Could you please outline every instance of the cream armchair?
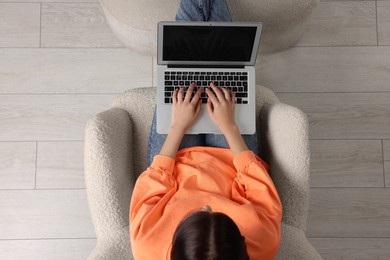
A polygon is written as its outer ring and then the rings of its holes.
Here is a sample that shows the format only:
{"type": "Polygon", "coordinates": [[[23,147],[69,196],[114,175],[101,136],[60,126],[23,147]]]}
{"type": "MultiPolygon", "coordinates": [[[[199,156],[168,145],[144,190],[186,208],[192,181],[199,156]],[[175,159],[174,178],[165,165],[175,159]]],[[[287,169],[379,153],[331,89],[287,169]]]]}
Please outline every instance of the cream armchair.
{"type": "MultiPolygon", "coordinates": [[[[88,258],[95,260],[99,259],[112,260],[133,259],[129,239],[129,207],[132,191],[137,177],[147,166],[146,151],[149,131],[155,107],[155,88],[142,88],[127,91],[119,96],[110,109],[100,113],[90,119],[86,126],[85,139],[85,179],[90,210],[97,237],[97,245],[88,258]]],[[[257,86],[257,131],[260,144],[265,154],[264,158],[270,165],[270,173],[278,191],[283,205],[282,232],[282,237],[277,259],[300,260],[311,260],[322,259],[306,238],[305,232],[308,209],[310,172],[309,167],[310,156],[308,138],[308,124],[306,116],[298,109],[280,102],[271,91],[261,86],[257,86]]]]}

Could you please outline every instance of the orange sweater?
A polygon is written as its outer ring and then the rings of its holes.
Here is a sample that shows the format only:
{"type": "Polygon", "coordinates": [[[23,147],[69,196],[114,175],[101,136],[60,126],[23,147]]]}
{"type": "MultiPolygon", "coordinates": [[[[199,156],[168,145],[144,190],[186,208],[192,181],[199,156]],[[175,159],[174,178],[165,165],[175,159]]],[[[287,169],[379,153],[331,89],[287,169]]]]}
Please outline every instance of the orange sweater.
{"type": "Polygon", "coordinates": [[[247,250],[251,260],[273,259],[276,254],[280,239],[281,209],[281,203],[273,183],[268,174],[268,165],[250,151],[245,151],[234,157],[229,149],[206,147],[194,147],[181,150],[177,153],[176,160],[166,156],[160,155],[155,156],[152,164],[138,179],[133,192],[130,208],[130,236],[133,254],[136,260],[160,260],[170,259],[170,252],[173,235],[178,225],[188,214],[199,210],[205,205],[209,205],[214,212],[221,212],[227,215],[236,223],[245,239],[247,250]]]}

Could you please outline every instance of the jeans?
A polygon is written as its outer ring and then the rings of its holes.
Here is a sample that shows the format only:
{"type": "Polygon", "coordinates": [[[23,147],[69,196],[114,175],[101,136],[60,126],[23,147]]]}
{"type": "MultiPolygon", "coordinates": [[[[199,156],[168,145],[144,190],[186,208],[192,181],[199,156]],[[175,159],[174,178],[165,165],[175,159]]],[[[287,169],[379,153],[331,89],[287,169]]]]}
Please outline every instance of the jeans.
{"type": "Polygon", "coordinates": [[[176,16],[176,21],[203,21],[230,22],[232,21],[227,4],[226,5],[226,0],[181,0],[176,16]]]}
{"type": "MultiPolygon", "coordinates": [[[[229,148],[229,146],[224,135],[210,134],[204,134],[192,135],[186,134],[183,138],[179,147],[179,151],[181,149],[197,146],[204,146],[224,148],[229,148]]],[[[155,111],[152,123],[148,144],[147,153],[148,161],[148,165],[152,165],[151,164],[155,155],[158,155],[165,141],[167,135],[157,133],[156,128],[157,126],[156,113],[155,111]]],[[[253,151],[256,155],[260,156],[259,144],[258,146],[257,134],[251,135],[242,135],[243,138],[249,150],[253,151]]]]}

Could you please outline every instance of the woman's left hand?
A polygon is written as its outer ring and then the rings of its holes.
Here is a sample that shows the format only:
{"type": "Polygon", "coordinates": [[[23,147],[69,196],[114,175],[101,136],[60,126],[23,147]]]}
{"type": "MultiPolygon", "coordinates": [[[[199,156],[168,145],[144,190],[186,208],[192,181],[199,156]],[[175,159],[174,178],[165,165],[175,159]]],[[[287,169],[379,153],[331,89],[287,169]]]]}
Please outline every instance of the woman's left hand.
{"type": "Polygon", "coordinates": [[[176,89],[173,94],[173,104],[172,117],[171,128],[175,128],[180,130],[187,131],[196,121],[199,116],[202,106],[202,102],[200,98],[203,88],[199,88],[195,95],[191,100],[192,93],[195,87],[193,82],[184,96],[185,88],[176,89]]]}

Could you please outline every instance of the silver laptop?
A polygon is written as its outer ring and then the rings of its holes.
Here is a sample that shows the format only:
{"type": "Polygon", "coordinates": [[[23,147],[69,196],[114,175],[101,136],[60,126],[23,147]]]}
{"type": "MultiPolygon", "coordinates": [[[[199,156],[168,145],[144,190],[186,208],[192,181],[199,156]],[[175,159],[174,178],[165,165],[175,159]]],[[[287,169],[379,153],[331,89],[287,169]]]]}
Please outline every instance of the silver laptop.
{"type": "MultiPolygon", "coordinates": [[[[212,81],[217,86],[228,88],[236,93],[236,109],[235,113],[236,121],[242,134],[254,134],[256,129],[255,110],[255,67],[262,27],[262,23],[192,22],[159,22],[158,26],[157,63],[157,132],[161,134],[167,134],[171,123],[172,105],[172,95],[175,89],[184,86],[188,87],[193,81],[197,87],[209,87],[212,81]]],[[[220,130],[209,117],[206,107],[207,96],[204,92],[202,96],[203,108],[198,120],[186,134],[197,134],[206,133],[221,134],[220,130]]]]}

